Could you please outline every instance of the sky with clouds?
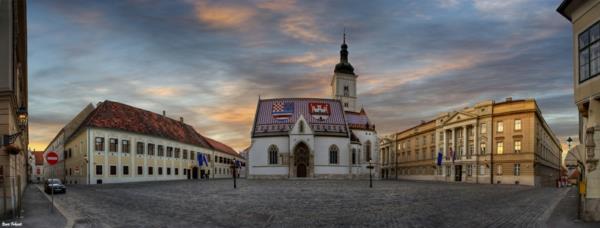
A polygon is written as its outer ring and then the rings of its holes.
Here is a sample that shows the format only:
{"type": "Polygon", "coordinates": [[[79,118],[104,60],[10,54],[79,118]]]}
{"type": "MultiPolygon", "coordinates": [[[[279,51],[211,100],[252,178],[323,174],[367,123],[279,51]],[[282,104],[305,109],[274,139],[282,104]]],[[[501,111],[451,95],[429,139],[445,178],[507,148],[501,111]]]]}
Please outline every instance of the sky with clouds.
{"type": "Polygon", "coordinates": [[[500,101],[507,97],[520,98],[536,98],[546,120],[561,140],[577,134],[577,112],[573,103],[571,23],[554,11],[562,0],[495,0],[365,1],[359,0],[341,1],[262,1],[201,1],[183,0],[171,1],[125,0],[91,1],[37,0],[28,2],[30,147],[43,150],[58,131],[88,103],[96,103],[107,99],[125,103],[158,113],[165,109],[168,116],[178,120],[180,116],[202,134],[224,142],[241,151],[250,144],[250,131],[258,97],[328,97],[334,65],[338,62],[343,29],[348,32],[349,58],[358,76],[358,100],[365,108],[381,135],[411,127],[441,112],[451,111],[489,99],[500,101]]]}

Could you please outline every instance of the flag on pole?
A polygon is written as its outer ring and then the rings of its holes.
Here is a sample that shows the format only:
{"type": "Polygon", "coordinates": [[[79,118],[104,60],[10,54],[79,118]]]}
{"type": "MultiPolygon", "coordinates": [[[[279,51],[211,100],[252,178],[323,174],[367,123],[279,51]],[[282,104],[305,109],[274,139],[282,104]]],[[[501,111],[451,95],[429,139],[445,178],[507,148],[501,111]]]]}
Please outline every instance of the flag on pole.
{"type": "Polygon", "coordinates": [[[198,164],[199,166],[203,166],[204,161],[204,157],[202,153],[197,153],[197,158],[198,164]]]}
{"type": "Polygon", "coordinates": [[[203,161],[206,165],[207,167],[208,165],[208,160],[207,156],[203,154],[203,161]]]}
{"type": "Polygon", "coordinates": [[[442,164],[442,159],[443,155],[441,149],[438,153],[437,162],[437,166],[441,166],[442,164]]]}
{"type": "Polygon", "coordinates": [[[236,159],[235,164],[236,168],[241,168],[241,161],[237,160],[236,159]]]}

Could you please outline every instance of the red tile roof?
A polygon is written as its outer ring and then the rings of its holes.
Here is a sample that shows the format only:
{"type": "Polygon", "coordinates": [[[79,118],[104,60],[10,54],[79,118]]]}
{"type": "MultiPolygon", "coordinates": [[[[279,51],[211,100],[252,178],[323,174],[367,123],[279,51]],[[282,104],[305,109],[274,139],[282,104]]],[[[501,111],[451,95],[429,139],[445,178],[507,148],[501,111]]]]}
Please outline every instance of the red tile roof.
{"type": "Polygon", "coordinates": [[[212,148],[205,138],[201,135],[191,126],[176,120],[145,110],[117,102],[107,100],[100,103],[96,109],[91,113],[80,127],[90,127],[115,129],[169,139],[192,145],[208,148],[212,148]]]}
{"type": "Polygon", "coordinates": [[[241,154],[240,156],[234,149],[227,145],[223,143],[213,139],[206,137],[205,138],[210,145],[215,150],[225,153],[241,158],[241,154]]]}
{"type": "Polygon", "coordinates": [[[35,158],[35,165],[44,165],[44,159],[43,154],[44,156],[44,151],[33,151],[33,154],[35,158]]]}

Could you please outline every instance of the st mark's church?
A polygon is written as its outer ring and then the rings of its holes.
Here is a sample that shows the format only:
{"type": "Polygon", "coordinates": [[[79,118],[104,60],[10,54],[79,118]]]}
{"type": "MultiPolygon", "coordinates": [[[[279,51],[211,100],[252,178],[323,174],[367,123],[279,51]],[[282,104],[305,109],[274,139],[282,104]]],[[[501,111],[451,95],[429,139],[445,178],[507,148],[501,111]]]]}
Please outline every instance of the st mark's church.
{"type": "MultiPolygon", "coordinates": [[[[249,151],[249,178],[353,178],[368,177],[369,173],[367,167],[370,161],[375,166],[378,160],[378,141],[375,126],[369,119],[363,108],[358,109],[356,88],[358,75],[354,74],[354,69],[348,60],[348,46],[345,41],[345,34],[340,53],[340,61],[335,67],[330,86],[332,91],[331,98],[289,98],[259,99],[251,134],[252,139],[249,151]]],[[[372,175],[377,178],[377,167],[372,175]]]]}

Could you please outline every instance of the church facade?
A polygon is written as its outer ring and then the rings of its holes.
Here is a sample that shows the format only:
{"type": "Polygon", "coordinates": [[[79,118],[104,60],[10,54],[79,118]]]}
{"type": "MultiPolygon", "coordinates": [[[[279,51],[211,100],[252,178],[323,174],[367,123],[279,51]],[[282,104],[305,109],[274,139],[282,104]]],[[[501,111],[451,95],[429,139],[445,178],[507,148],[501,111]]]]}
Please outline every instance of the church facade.
{"type": "MultiPolygon", "coordinates": [[[[251,135],[252,139],[248,154],[248,178],[284,179],[289,178],[331,178],[340,179],[369,177],[369,171],[367,167],[371,162],[375,167],[378,163],[378,140],[375,126],[369,119],[364,109],[357,110],[357,95],[356,91],[358,75],[354,74],[354,69],[348,60],[348,47],[344,39],[340,53],[340,61],[335,67],[330,86],[332,90],[331,98],[289,98],[259,99],[256,112],[251,135]]],[[[373,177],[378,177],[377,173],[378,167],[372,170],[373,177]]]]}

